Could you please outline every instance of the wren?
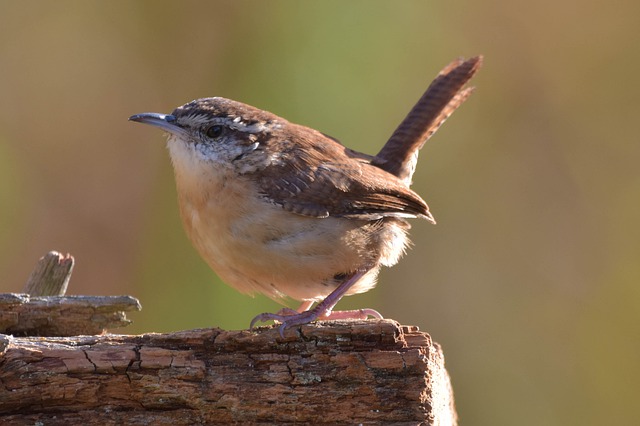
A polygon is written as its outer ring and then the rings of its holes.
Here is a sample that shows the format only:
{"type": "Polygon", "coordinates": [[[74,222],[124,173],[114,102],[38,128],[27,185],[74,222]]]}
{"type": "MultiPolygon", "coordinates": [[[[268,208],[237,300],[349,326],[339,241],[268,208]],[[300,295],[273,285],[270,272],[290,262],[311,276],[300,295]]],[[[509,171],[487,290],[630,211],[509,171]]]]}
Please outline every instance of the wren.
{"type": "Polygon", "coordinates": [[[275,300],[287,297],[303,302],[298,310],[284,309],[277,313],[264,313],[254,318],[251,327],[258,321],[278,321],[281,336],[286,328],[322,319],[382,317],[376,310],[332,311],[342,296],[365,292],[374,287],[380,266],[394,266],[404,253],[408,243],[409,219],[418,218],[435,223],[426,203],[410,186],[420,149],[446,119],[469,97],[473,89],[463,87],[482,65],[481,56],[465,60],[456,60],[442,70],[377,155],[371,156],[347,148],[333,138],[310,128],[292,123],[269,112],[235,101],[219,97],[198,99],[177,108],[170,114],[144,113],[131,116],[129,120],[159,127],[168,134],[168,148],[174,169],[181,217],[187,234],[198,252],[223,281],[244,293],[262,293],[275,300]]]}

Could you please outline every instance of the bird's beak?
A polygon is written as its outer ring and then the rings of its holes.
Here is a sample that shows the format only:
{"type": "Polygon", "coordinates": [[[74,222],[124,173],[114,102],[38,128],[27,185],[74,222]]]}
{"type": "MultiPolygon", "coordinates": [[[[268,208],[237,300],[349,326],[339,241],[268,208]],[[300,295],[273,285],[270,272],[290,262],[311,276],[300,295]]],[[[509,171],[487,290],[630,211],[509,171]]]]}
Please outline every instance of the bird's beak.
{"type": "Polygon", "coordinates": [[[151,113],[141,113],[129,117],[129,121],[133,121],[158,127],[165,131],[175,135],[186,135],[186,131],[181,127],[177,125],[175,116],[169,114],[151,113]]]}

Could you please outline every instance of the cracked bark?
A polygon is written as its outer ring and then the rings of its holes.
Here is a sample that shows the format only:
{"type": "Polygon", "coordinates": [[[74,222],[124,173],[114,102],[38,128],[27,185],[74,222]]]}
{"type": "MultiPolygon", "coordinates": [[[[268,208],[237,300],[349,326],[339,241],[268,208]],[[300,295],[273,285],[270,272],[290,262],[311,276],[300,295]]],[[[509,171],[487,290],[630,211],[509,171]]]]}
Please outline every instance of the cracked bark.
{"type": "Polygon", "coordinates": [[[0,334],[0,423],[5,424],[157,424],[162,425],[248,423],[283,424],[353,423],[416,424],[448,425],[457,423],[452,394],[440,347],[415,327],[402,326],[391,320],[320,322],[288,330],[283,340],[274,328],[262,328],[255,331],[193,330],[166,334],[81,336],[71,337],[14,337],[0,334]]]}

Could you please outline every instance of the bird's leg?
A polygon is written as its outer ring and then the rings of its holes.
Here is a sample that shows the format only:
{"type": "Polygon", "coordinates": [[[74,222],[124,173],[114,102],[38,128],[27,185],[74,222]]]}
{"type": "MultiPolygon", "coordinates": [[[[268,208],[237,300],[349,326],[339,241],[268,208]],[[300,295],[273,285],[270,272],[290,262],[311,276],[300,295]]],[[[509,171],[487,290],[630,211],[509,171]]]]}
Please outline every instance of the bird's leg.
{"type": "Polygon", "coordinates": [[[373,309],[365,309],[346,311],[339,311],[333,312],[332,309],[354,284],[368,272],[371,268],[367,268],[356,271],[352,274],[344,281],[330,294],[313,308],[309,309],[312,303],[304,302],[299,309],[308,309],[302,312],[292,313],[290,309],[285,313],[281,312],[277,313],[264,313],[257,316],[251,321],[250,328],[252,328],[256,322],[262,322],[271,320],[281,322],[279,329],[280,335],[284,338],[284,330],[290,327],[309,323],[317,319],[366,319],[369,315],[381,319],[383,316],[373,309]]]}

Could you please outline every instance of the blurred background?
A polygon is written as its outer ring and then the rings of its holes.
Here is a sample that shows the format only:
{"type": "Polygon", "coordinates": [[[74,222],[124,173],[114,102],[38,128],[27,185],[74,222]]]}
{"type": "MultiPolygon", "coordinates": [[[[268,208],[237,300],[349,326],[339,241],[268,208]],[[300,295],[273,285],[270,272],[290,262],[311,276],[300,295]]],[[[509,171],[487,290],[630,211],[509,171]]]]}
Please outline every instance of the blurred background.
{"type": "Polygon", "coordinates": [[[640,146],[638,138],[640,53],[638,2],[474,1],[449,2],[147,1],[0,1],[0,292],[19,292],[37,259],[51,249],[74,254],[77,264],[69,287],[70,294],[133,295],[141,300],[144,311],[130,315],[136,322],[125,333],[159,332],[201,327],[245,328],[255,314],[280,308],[267,298],[242,295],[222,284],[198,256],[181,230],[171,167],[161,131],[127,122],[129,115],[146,111],[166,112],[197,97],[224,96],[248,103],[335,136],[351,148],[375,154],[440,69],[457,56],[485,55],[485,66],[473,81],[478,90],[423,149],[413,187],[428,201],[439,225],[415,221],[411,233],[415,246],[395,268],[383,272],[376,290],[341,301],[341,308],[371,307],[402,323],[418,325],[443,346],[463,425],[570,425],[635,424],[640,391],[640,146]]]}

